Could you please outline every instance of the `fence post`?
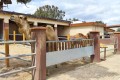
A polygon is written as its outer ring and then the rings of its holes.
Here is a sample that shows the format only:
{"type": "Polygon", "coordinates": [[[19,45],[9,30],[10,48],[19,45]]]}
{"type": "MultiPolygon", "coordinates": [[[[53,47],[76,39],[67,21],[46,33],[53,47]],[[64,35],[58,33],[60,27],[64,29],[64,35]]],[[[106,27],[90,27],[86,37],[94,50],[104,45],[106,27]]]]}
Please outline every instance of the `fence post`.
{"type": "Polygon", "coordinates": [[[91,31],[89,36],[90,36],[91,39],[94,39],[94,55],[91,55],[91,61],[94,62],[100,62],[100,45],[99,36],[100,36],[98,31],[91,31]]]}
{"type": "MultiPolygon", "coordinates": [[[[25,41],[25,34],[23,32],[22,36],[23,34],[23,41],[25,41]]],[[[25,43],[22,44],[25,45],[25,43]]]]}
{"type": "Polygon", "coordinates": [[[70,40],[70,34],[67,35],[67,40],[70,40]]]}
{"type": "MultiPolygon", "coordinates": [[[[13,40],[16,41],[16,31],[13,31],[13,40]]],[[[14,42],[14,44],[15,44],[15,43],[14,42]]]]}
{"type": "Polygon", "coordinates": [[[114,35],[117,39],[117,43],[118,42],[116,46],[114,47],[117,48],[116,53],[119,54],[120,54],[120,32],[115,32],[114,35]]]}
{"type": "MultiPolygon", "coordinates": [[[[5,28],[4,31],[4,37],[5,41],[8,41],[9,39],[9,24],[8,23],[4,23],[5,28]]],[[[8,57],[9,55],[9,44],[5,44],[5,57],[8,57]]],[[[10,59],[6,59],[5,62],[7,67],[10,67],[9,60],[10,59]]]]}
{"type": "Polygon", "coordinates": [[[35,59],[36,70],[34,76],[35,74],[34,79],[35,80],[46,80],[46,35],[45,31],[46,33],[46,28],[42,27],[36,27],[31,29],[34,34],[35,32],[36,46],[36,61],[35,59]]]}

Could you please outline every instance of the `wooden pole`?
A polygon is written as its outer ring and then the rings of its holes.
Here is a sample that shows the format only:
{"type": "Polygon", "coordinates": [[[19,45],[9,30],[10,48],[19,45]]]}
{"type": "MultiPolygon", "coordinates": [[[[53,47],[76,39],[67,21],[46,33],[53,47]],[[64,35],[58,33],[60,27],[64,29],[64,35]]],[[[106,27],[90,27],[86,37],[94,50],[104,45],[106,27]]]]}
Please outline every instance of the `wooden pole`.
{"type": "Polygon", "coordinates": [[[23,32],[23,41],[25,41],[25,34],[23,32]]]}
{"type": "MultiPolygon", "coordinates": [[[[23,41],[25,41],[25,34],[23,32],[23,41]]],[[[24,43],[23,44],[24,46],[24,43]]]]}
{"type": "Polygon", "coordinates": [[[67,40],[70,40],[70,34],[67,35],[67,40]]]}
{"type": "Polygon", "coordinates": [[[35,66],[36,64],[36,70],[34,75],[35,75],[33,80],[46,80],[46,28],[42,27],[38,27],[40,28],[37,27],[30,29],[33,30],[31,31],[35,33],[36,43],[36,57],[35,64],[36,62],[35,66]]]}
{"type": "MultiPolygon", "coordinates": [[[[9,55],[9,44],[7,42],[5,45],[5,57],[8,57],[9,55]]],[[[8,41],[9,39],[9,30],[7,29],[5,29],[4,34],[5,36],[4,37],[5,41],[8,41]]],[[[9,64],[9,59],[6,59],[5,62],[7,67],[11,66],[9,64]]]]}
{"type": "MultiPolygon", "coordinates": [[[[17,32],[13,31],[13,40],[16,41],[16,33],[17,32]]],[[[15,43],[14,42],[14,44],[15,44],[15,43]]]]}

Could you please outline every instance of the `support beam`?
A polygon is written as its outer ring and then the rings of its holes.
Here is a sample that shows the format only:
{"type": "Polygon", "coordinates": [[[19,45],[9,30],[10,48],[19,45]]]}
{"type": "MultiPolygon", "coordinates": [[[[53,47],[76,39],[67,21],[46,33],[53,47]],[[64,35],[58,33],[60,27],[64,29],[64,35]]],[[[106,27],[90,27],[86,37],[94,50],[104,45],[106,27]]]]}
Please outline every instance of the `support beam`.
{"type": "MultiPolygon", "coordinates": [[[[9,40],[9,23],[4,23],[4,40],[7,41],[9,40]]],[[[6,43],[5,46],[5,57],[9,57],[9,44],[6,43]]],[[[6,59],[6,61],[5,59],[6,67],[10,67],[9,60],[10,59],[6,59]]]]}
{"type": "Polygon", "coordinates": [[[58,36],[57,25],[56,23],[54,26],[56,35],[58,36]]]}

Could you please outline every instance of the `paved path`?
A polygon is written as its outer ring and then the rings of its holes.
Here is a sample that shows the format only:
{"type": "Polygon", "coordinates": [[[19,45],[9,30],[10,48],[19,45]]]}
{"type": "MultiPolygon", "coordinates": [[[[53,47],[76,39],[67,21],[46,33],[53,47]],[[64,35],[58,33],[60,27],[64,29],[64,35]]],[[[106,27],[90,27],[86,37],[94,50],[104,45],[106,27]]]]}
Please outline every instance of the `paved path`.
{"type": "Polygon", "coordinates": [[[46,80],[120,80],[120,55],[117,54],[107,57],[107,60],[106,61],[102,61],[98,63],[93,63],[87,64],[83,66],[78,65],[76,66],[75,64],[74,68],[72,67],[68,69],[67,68],[67,67],[63,69],[57,73],[57,72],[51,76],[47,78],[49,79],[46,80]]]}

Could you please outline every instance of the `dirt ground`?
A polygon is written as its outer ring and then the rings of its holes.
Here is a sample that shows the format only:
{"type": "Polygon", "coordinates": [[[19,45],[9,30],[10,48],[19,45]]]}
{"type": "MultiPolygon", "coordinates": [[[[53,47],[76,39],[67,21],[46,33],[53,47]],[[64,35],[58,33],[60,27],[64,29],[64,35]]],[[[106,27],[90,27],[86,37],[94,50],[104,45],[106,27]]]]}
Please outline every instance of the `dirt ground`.
{"type": "MultiPolygon", "coordinates": [[[[102,61],[98,63],[90,63],[89,58],[85,58],[87,59],[83,62],[82,60],[78,60],[70,61],[60,65],[58,68],[56,68],[53,66],[47,68],[49,71],[49,75],[47,76],[47,80],[120,80],[120,60],[117,59],[120,59],[120,55],[116,54],[113,54],[113,50],[109,50],[111,51],[107,51],[107,59],[106,61],[102,61]]],[[[5,67],[5,65],[4,61],[0,61],[0,73],[2,73],[10,71],[24,68],[29,67],[30,67],[31,63],[32,62],[26,61],[28,62],[18,59],[11,59],[10,62],[10,67],[8,68],[5,67]]],[[[19,44],[14,44],[16,45],[11,44],[10,47],[10,55],[23,54],[27,53],[31,53],[30,46],[23,45],[19,44]]],[[[0,77],[0,80],[31,80],[31,73],[30,71],[28,72],[21,72],[16,74],[12,74],[8,76],[6,76],[0,77]]],[[[4,52],[4,45],[0,45],[0,52],[4,52]]],[[[24,57],[24,59],[30,60],[31,57],[24,57]]],[[[109,49],[112,49],[113,47],[114,46],[109,46],[109,49]]],[[[4,57],[4,55],[2,54],[0,54],[0,57],[4,57]]],[[[103,58],[103,53],[101,53],[101,58],[103,58]]],[[[102,49],[101,50],[102,52],[102,49]]]]}

